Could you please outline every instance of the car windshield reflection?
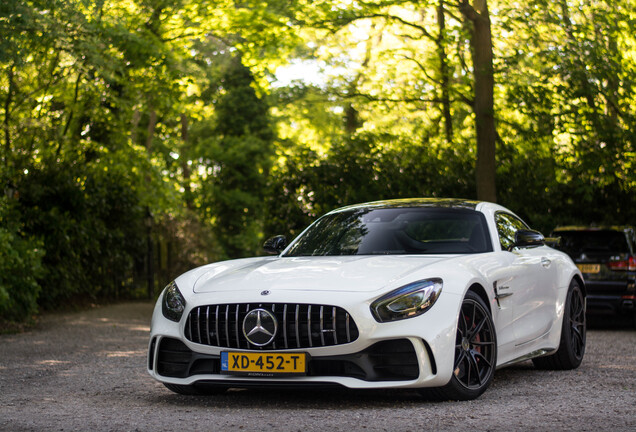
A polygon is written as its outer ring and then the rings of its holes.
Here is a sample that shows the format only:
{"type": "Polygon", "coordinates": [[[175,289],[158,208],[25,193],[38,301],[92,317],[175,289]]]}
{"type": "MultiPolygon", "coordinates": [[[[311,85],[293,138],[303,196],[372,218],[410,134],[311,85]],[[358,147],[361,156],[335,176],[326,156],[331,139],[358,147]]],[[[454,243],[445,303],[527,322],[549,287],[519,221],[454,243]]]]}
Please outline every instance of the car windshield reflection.
{"type": "Polygon", "coordinates": [[[493,251],[483,215],[476,211],[465,209],[402,208],[361,209],[358,208],[329,214],[319,219],[291,245],[285,256],[290,257],[309,256],[360,255],[386,254],[390,255],[409,254],[460,254],[481,253],[493,251]]]}

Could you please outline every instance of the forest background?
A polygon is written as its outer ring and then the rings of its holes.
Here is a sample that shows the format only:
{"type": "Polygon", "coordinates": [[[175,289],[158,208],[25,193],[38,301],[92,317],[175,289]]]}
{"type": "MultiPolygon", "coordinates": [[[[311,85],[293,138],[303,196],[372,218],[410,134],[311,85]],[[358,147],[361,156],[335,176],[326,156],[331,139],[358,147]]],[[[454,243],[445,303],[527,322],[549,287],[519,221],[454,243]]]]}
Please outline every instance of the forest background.
{"type": "Polygon", "coordinates": [[[636,220],[636,9],[634,0],[262,0],[2,0],[0,12],[0,322],[30,321],[39,311],[80,303],[153,296],[181,271],[212,261],[260,254],[263,239],[277,233],[292,237],[318,216],[338,206],[379,199],[410,197],[454,197],[488,199],[506,205],[544,233],[563,224],[634,224],[636,220]]]}

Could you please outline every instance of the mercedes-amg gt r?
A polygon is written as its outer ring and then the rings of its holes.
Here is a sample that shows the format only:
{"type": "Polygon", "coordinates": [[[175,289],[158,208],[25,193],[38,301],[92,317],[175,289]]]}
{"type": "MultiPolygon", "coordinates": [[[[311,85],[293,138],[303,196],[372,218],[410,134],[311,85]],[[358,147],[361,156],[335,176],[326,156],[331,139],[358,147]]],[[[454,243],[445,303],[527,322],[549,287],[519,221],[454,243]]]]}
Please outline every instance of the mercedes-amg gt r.
{"type": "Polygon", "coordinates": [[[530,359],[540,368],[569,369],[578,367],[585,353],[585,286],[580,271],[566,254],[546,246],[544,237],[506,208],[492,203],[452,199],[413,199],[375,202],[341,208],[322,216],[288,245],[283,235],[268,239],[263,248],[276,255],[211,263],[183,274],[168,285],[158,299],[152,319],[147,368],[150,374],[171,390],[184,394],[220,393],[229,388],[339,386],[358,389],[385,388],[415,388],[428,398],[462,400],[475,399],[487,389],[497,368],[530,359]]]}

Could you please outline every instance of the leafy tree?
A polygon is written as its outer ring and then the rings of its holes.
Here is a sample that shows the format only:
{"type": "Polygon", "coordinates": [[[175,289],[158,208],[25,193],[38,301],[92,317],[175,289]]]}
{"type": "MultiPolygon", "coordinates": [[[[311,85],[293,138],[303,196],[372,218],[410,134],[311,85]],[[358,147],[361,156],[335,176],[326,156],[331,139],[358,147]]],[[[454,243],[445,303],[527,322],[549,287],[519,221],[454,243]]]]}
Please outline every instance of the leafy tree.
{"type": "Polygon", "coordinates": [[[531,189],[542,191],[544,199],[521,200],[520,207],[548,216],[548,225],[571,223],[633,223],[634,181],[634,128],[629,125],[636,124],[633,96],[635,62],[630,57],[636,40],[626,30],[631,24],[630,10],[634,10],[633,1],[618,5],[602,1],[589,2],[531,1],[523,9],[503,7],[500,14],[506,17],[501,23],[502,32],[517,39],[533,41],[521,47],[512,44],[502,53],[499,66],[501,81],[508,84],[502,88],[502,103],[515,109],[502,111],[502,129],[511,145],[515,145],[528,161],[515,175],[522,176],[542,172],[531,189]],[[541,160],[546,169],[536,166],[531,173],[526,165],[533,159],[541,160]]]}
{"type": "Polygon", "coordinates": [[[255,253],[258,238],[262,238],[262,200],[273,154],[273,143],[274,135],[270,126],[267,104],[255,93],[253,75],[242,63],[240,57],[233,57],[224,72],[219,89],[221,93],[215,106],[215,121],[204,120],[193,129],[198,151],[209,171],[203,182],[201,203],[203,211],[212,222],[213,230],[220,245],[222,256],[236,257],[255,253]]]}
{"type": "Polygon", "coordinates": [[[415,196],[456,196],[497,200],[545,231],[564,223],[632,223],[636,216],[635,81],[634,1],[530,0],[522,3],[498,0],[251,1],[163,0],[8,0],[0,3],[0,228],[1,260],[0,311],[21,310],[29,316],[38,306],[55,307],[77,297],[96,299],[143,295],[187,268],[215,259],[255,254],[265,233],[296,233],[317,216],[337,206],[376,199],[415,196]],[[302,80],[283,81],[280,66],[304,67],[302,80]]]}

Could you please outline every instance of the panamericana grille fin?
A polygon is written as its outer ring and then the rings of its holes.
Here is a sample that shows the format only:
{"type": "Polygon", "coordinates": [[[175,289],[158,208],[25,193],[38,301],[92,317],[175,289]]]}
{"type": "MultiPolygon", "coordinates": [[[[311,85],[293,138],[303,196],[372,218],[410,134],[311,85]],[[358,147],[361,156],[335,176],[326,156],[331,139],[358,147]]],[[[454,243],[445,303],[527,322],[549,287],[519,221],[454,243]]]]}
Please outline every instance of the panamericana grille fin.
{"type": "Polygon", "coordinates": [[[225,348],[273,350],[286,349],[298,349],[331,346],[353,342],[358,338],[359,332],[354,320],[347,311],[340,307],[328,305],[279,303],[263,303],[259,304],[225,304],[200,306],[190,310],[185,327],[185,337],[194,343],[225,348]],[[277,317],[278,329],[275,339],[268,345],[261,347],[250,344],[242,331],[243,320],[249,311],[260,308],[268,310],[277,317]]]}

